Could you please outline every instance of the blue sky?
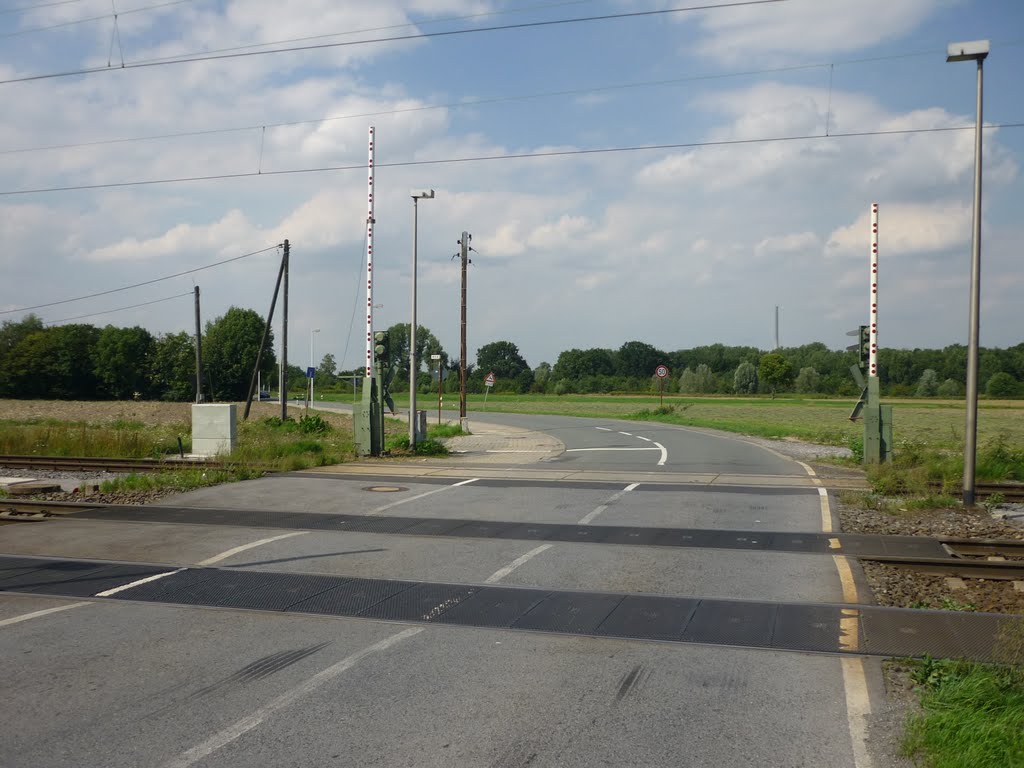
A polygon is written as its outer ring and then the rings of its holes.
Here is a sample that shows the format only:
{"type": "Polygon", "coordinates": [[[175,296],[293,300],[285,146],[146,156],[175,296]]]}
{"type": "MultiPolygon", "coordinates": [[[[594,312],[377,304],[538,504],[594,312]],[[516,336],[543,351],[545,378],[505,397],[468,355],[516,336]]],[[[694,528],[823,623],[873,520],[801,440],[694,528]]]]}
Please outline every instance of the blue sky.
{"type": "MultiPolygon", "coordinates": [[[[974,124],[974,65],[945,63],[944,48],[951,40],[992,39],[992,54],[986,64],[986,123],[1024,123],[1024,6],[1014,0],[788,0],[770,4],[159,66],[4,84],[6,112],[0,132],[0,191],[363,164],[368,125],[376,125],[378,163],[566,150],[809,136],[957,126],[974,124]],[[13,150],[282,123],[369,112],[391,114],[197,135],[23,152],[13,150]]],[[[670,350],[717,342],[771,346],[774,306],[780,304],[782,344],[846,345],[845,331],[867,320],[869,205],[881,205],[881,345],[935,348],[966,340],[974,134],[960,131],[756,143],[378,169],[377,177],[376,326],[410,320],[411,188],[434,187],[438,197],[420,205],[419,319],[457,356],[459,328],[457,238],[467,229],[477,250],[470,273],[469,355],[489,341],[510,339],[533,366],[570,347],[612,347],[637,338],[670,350]]],[[[310,328],[318,328],[316,358],[330,350],[346,368],[362,360],[361,283],[365,174],[358,170],[1,196],[0,311],[80,296],[197,267],[291,239],[292,247],[290,343],[292,361],[306,365],[310,328]]],[[[115,0],[120,15],[111,60],[129,62],[316,35],[352,32],[323,42],[679,7],[673,0],[440,0],[349,2],[321,0],[190,0],[155,8],[158,0],[115,0]]],[[[989,346],[1020,344],[1023,128],[986,131],[982,343],[989,346]]],[[[106,0],[41,4],[10,0],[0,31],[0,80],[107,65],[114,25],[106,0]],[[105,17],[33,33],[32,28],[105,17]]],[[[276,272],[274,251],[196,274],[207,320],[238,304],[266,312],[276,272]]],[[[137,289],[37,310],[52,321],[191,292],[194,277],[182,277],[137,289]]],[[[191,301],[184,297],[85,321],[145,326],[155,333],[191,329],[191,301]]]]}

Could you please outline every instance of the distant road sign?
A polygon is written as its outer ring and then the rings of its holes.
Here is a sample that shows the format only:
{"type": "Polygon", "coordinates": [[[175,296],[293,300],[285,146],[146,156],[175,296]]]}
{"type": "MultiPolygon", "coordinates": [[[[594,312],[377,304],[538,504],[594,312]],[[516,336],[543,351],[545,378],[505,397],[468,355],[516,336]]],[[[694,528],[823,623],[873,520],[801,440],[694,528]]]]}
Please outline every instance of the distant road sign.
{"type": "Polygon", "coordinates": [[[486,387],[493,387],[496,381],[496,377],[493,372],[489,372],[486,376],[484,382],[486,387]]]}
{"type": "Polygon", "coordinates": [[[664,365],[660,365],[656,367],[655,375],[659,378],[663,379],[668,376],[669,372],[668,368],[664,365]]]}
{"type": "Polygon", "coordinates": [[[306,377],[312,380],[315,376],[315,372],[317,370],[313,367],[307,367],[306,372],[306,377]]]}
{"type": "Polygon", "coordinates": [[[441,355],[439,354],[431,354],[430,359],[433,360],[438,361],[436,360],[441,360],[441,355]]]}

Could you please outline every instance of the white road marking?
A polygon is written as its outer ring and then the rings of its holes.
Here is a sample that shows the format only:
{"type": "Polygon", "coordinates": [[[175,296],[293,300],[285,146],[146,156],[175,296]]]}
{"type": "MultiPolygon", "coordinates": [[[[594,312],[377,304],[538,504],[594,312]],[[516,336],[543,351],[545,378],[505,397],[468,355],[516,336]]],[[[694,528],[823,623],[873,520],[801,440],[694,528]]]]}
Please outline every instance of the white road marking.
{"type": "MultiPolygon", "coordinates": [[[[566,449],[566,452],[606,451],[641,451],[658,450],[658,448],[650,447],[639,447],[635,448],[621,447],[595,447],[591,448],[586,448],[566,449]]],[[[664,452],[664,447],[660,449],[664,452]]]]}
{"type": "Polygon", "coordinates": [[[444,486],[440,488],[403,499],[398,500],[389,504],[378,507],[367,513],[367,515],[377,515],[395,507],[439,493],[457,487],[466,485],[477,481],[480,478],[473,478],[444,486]]]}
{"type": "Polygon", "coordinates": [[[823,532],[830,533],[833,529],[830,509],[828,499],[828,492],[826,488],[819,487],[818,491],[820,498],[821,520],[822,528],[823,532]]]}
{"type": "Polygon", "coordinates": [[[423,628],[410,628],[368,646],[317,673],[299,685],[283,694],[257,710],[250,715],[241,719],[165,764],[165,768],[189,768],[258,726],[269,716],[291,705],[301,698],[352,668],[363,659],[375,653],[381,652],[423,631],[423,628]]]}
{"type": "Polygon", "coordinates": [[[668,454],[667,449],[661,444],[657,442],[653,444],[659,448],[661,452],[661,457],[658,463],[658,466],[663,466],[667,463],[668,454]]]}
{"type": "Polygon", "coordinates": [[[0,627],[8,626],[16,624],[36,618],[90,604],[87,602],[78,602],[74,603],[62,605],[40,610],[6,619],[0,621],[0,627]]]}
{"type": "Polygon", "coordinates": [[[280,540],[309,533],[307,531],[297,531],[263,539],[229,549],[217,555],[197,563],[198,566],[206,566],[213,565],[241,552],[280,540]]]}
{"type": "Polygon", "coordinates": [[[646,442],[654,442],[649,438],[648,438],[641,436],[637,436],[638,438],[639,439],[646,442]]]}
{"type": "Polygon", "coordinates": [[[633,436],[632,434],[627,432],[621,431],[620,431],[617,433],[626,436],[633,436]]]}
{"type": "Polygon", "coordinates": [[[116,587],[106,590],[95,595],[97,597],[108,597],[128,589],[144,584],[149,583],[186,570],[186,568],[180,568],[178,569],[150,576],[116,587]]]}
{"type": "Polygon", "coordinates": [[[536,556],[553,547],[553,544],[543,544],[521,556],[497,571],[486,579],[484,583],[491,584],[499,581],[536,556]]]}
{"type": "Polygon", "coordinates": [[[502,454],[514,454],[537,453],[547,453],[552,452],[546,449],[533,449],[529,450],[525,449],[519,449],[515,450],[511,449],[507,450],[487,449],[485,453],[502,454]]]}
{"type": "Polygon", "coordinates": [[[858,657],[845,657],[841,660],[846,699],[846,706],[855,768],[871,768],[873,762],[867,747],[867,718],[871,713],[870,698],[862,659],[858,657]]]}
{"type": "Polygon", "coordinates": [[[579,525],[586,525],[593,521],[596,517],[602,513],[613,503],[622,498],[624,494],[633,490],[640,484],[638,483],[633,483],[611,496],[608,500],[583,517],[578,522],[579,525]]]}
{"type": "MultiPolygon", "coordinates": [[[[857,657],[844,657],[841,661],[841,667],[852,753],[855,768],[872,768],[873,762],[867,747],[867,720],[872,711],[863,660],[857,657]]],[[[859,639],[859,612],[855,610],[842,611],[849,616],[840,619],[840,646],[852,651],[856,651],[859,639]]],[[[856,585],[848,560],[838,555],[833,557],[842,586],[844,601],[854,604],[859,602],[856,585]]],[[[833,531],[827,488],[818,487],[823,532],[829,533],[833,531]]],[[[813,469],[801,463],[810,476],[815,477],[813,469]]]]}
{"type": "Polygon", "coordinates": [[[603,431],[609,432],[614,431],[609,428],[599,427],[595,427],[595,429],[602,431],[603,431]]]}

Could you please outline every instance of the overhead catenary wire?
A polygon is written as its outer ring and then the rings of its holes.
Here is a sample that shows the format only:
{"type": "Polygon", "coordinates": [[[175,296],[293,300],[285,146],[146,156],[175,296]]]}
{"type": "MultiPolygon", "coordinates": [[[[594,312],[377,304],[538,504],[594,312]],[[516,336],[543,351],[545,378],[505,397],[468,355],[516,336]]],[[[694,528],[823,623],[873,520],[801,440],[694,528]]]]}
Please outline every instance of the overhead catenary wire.
{"type": "Polygon", "coordinates": [[[302,52],[365,45],[400,42],[473,34],[542,28],[564,25],[660,16],[683,13],[784,3],[790,0],[735,0],[730,2],[607,14],[528,22],[380,37],[358,40],[311,44],[256,51],[241,51],[229,53],[196,55],[156,61],[132,61],[118,67],[107,66],[83,68],[72,70],[14,77],[0,80],[0,85],[93,74],[118,70],[145,68],[178,64],[234,59],[293,52],[302,52]]]}
{"type": "Polygon", "coordinates": [[[276,249],[280,245],[274,245],[259,250],[250,252],[206,265],[179,272],[174,274],[152,279],[129,285],[77,297],[12,309],[0,310],[0,315],[11,314],[66,304],[128,290],[176,278],[244,259],[276,249]]]}
{"type": "Polygon", "coordinates": [[[167,0],[166,2],[140,7],[128,9],[117,12],[54,23],[49,25],[27,28],[0,34],[0,39],[12,38],[40,32],[48,31],[100,21],[115,19],[120,16],[144,12],[182,4],[195,2],[198,0],[167,0]]]}
{"type": "Polygon", "coordinates": [[[50,326],[72,321],[110,314],[137,308],[143,307],[184,297],[193,297],[193,291],[140,303],[108,310],[86,314],[54,321],[43,322],[45,326],[50,326]]]}
{"type": "Polygon", "coordinates": [[[75,4],[86,0],[53,0],[53,1],[5,9],[0,10],[0,15],[15,13],[19,13],[49,7],[75,4]]]}
{"type": "MultiPolygon", "coordinates": [[[[975,130],[975,125],[864,131],[826,134],[822,133],[769,137],[763,137],[581,149],[574,149],[415,160],[376,163],[377,168],[395,168],[460,164],[479,162],[612,154],[636,152],[736,146],[867,137],[910,135],[975,130]]],[[[314,173],[365,170],[365,163],[357,164],[271,170],[184,177],[179,177],[0,191],[0,197],[75,191],[85,191],[248,178],[280,176],[314,173]]],[[[1023,121],[985,125],[983,130],[1023,128],[1023,121]]]]}

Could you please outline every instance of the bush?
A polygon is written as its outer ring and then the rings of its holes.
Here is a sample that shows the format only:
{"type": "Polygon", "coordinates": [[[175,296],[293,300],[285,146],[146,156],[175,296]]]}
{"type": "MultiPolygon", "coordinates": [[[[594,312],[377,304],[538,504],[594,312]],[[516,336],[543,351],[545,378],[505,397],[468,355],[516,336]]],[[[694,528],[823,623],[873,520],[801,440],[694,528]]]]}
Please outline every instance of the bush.
{"type": "Polygon", "coordinates": [[[926,369],[920,377],[916,392],[916,397],[935,397],[938,393],[939,385],[937,372],[932,369],[926,369]]]}
{"type": "Polygon", "coordinates": [[[733,377],[733,387],[736,393],[743,394],[755,394],[758,389],[758,380],[757,371],[754,365],[747,360],[738,366],[733,377]]]}
{"type": "Polygon", "coordinates": [[[964,392],[964,388],[960,383],[953,379],[946,379],[938,388],[937,393],[940,397],[949,398],[953,398],[963,396],[964,392]]]}
{"type": "Polygon", "coordinates": [[[1010,374],[1004,372],[1000,372],[993,375],[988,381],[986,388],[986,393],[989,397],[998,398],[1009,398],[1016,397],[1019,392],[1019,385],[1016,379],[1010,374]]]}
{"type": "Polygon", "coordinates": [[[313,414],[301,415],[298,425],[300,430],[306,434],[322,434],[331,431],[332,427],[318,414],[313,414]]]}

